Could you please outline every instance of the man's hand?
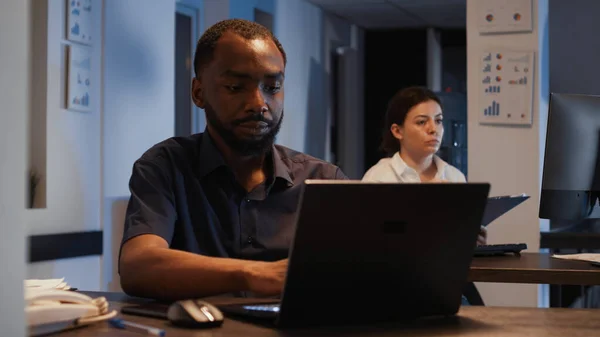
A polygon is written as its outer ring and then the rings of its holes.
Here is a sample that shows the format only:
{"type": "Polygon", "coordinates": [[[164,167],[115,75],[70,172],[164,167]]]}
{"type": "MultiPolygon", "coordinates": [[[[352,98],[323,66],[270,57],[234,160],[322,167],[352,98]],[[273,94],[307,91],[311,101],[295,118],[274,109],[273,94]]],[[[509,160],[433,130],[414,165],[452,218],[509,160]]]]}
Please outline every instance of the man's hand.
{"type": "Polygon", "coordinates": [[[255,293],[268,296],[279,295],[282,293],[288,265],[288,259],[286,259],[273,262],[266,262],[258,261],[248,262],[248,265],[244,269],[244,277],[248,290],[255,293]]]}
{"type": "Polygon", "coordinates": [[[486,245],[487,243],[487,235],[488,235],[486,227],[482,226],[481,225],[480,230],[477,240],[477,245],[486,245]]]}

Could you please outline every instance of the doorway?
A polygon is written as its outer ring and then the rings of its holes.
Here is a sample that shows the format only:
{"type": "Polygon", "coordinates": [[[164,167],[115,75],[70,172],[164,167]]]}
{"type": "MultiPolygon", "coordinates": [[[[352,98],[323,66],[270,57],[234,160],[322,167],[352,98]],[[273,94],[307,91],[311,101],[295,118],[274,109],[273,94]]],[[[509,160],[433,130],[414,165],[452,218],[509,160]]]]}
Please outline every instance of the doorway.
{"type": "Polygon", "coordinates": [[[204,115],[202,110],[193,104],[190,94],[191,90],[191,82],[194,76],[193,60],[196,43],[199,37],[200,27],[200,9],[186,4],[178,3],[176,7],[175,20],[175,129],[174,136],[186,136],[203,131],[205,127],[204,115]]]}

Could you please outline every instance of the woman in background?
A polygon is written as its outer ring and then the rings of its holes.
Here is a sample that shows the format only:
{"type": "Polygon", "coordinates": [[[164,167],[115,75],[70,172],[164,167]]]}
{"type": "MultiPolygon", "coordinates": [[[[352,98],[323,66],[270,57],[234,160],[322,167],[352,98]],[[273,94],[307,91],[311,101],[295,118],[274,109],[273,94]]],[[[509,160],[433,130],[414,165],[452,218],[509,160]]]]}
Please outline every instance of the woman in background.
{"type": "MultiPolygon", "coordinates": [[[[387,153],[388,158],[383,158],[366,172],[362,180],[366,182],[380,182],[384,183],[407,182],[413,183],[428,182],[442,182],[465,183],[466,179],[463,173],[453,166],[447,163],[435,154],[440,147],[444,131],[443,124],[443,114],[440,100],[431,90],[420,87],[409,87],[398,92],[390,101],[386,112],[381,149],[387,153]]],[[[470,282],[466,285],[463,293],[480,304],[483,302],[474,284],[470,282]]],[[[476,243],[483,246],[487,241],[487,230],[482,226],[476,243]]],[[[463,304],[468,305],[469,301],[463,296],[463,304]]]]}
{"type": "Polygon", "coordinates": [[[364,175],[363,181],[372,182],[466,182],[464,174],[438,157],[435,153],[439,150],[444,131],[442,122],[443,116],[440,99],[431,91],[425,88],[417,87],[410,87],[399,91],[390,101],[386,114],[381,149],[387,153],[388,158],[383,158],[364,175]]]}
{"type": "MultiPolygon", "coordinates": [[[[419,87],[409,87],[398,91],[390,101],[386,112],[381,149],[387,153],[389,157],[382,159],[365,173],[362,182],[381,182],[385,183],[406,182],[442,182],[465,183],[466,179],[463,173],[436,155],[441,143],[444,131],[443,124],[443,114],[440,100],[430,89],[419,87]]],[[[482,226],[476,244],[483,245],[487,243],[487,229],[482,226]]]]}

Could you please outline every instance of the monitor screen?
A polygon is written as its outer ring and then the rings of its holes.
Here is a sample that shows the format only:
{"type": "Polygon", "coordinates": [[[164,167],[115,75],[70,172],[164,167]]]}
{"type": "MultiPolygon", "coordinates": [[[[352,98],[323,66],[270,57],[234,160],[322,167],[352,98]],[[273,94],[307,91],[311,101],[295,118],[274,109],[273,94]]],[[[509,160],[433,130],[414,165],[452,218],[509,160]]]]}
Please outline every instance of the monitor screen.
{"type": "Polygon", "coordinates": [[[600,145],[600,96],[552,93],[550,97],[544,161],[540,203],[539,217],[544,219],[577,221],[589,217],[596,202],[600,189],[600,162],[598,157],[600,145]]]}

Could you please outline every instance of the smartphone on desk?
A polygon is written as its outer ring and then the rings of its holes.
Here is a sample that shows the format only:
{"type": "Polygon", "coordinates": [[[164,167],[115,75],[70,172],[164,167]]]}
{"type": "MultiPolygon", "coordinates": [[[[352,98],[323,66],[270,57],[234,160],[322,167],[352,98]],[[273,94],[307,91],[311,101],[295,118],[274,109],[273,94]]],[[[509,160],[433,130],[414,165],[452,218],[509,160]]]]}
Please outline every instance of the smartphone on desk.
{"type": "Polygon", "coordinates": [[[121,308],[121,313],[126,314],[149,317],[167,320],[168,319],[167,315],[169,304],[157,302],[153,302],[149,303],[135,305],[131,305],[125,306],[121,308]]]}

